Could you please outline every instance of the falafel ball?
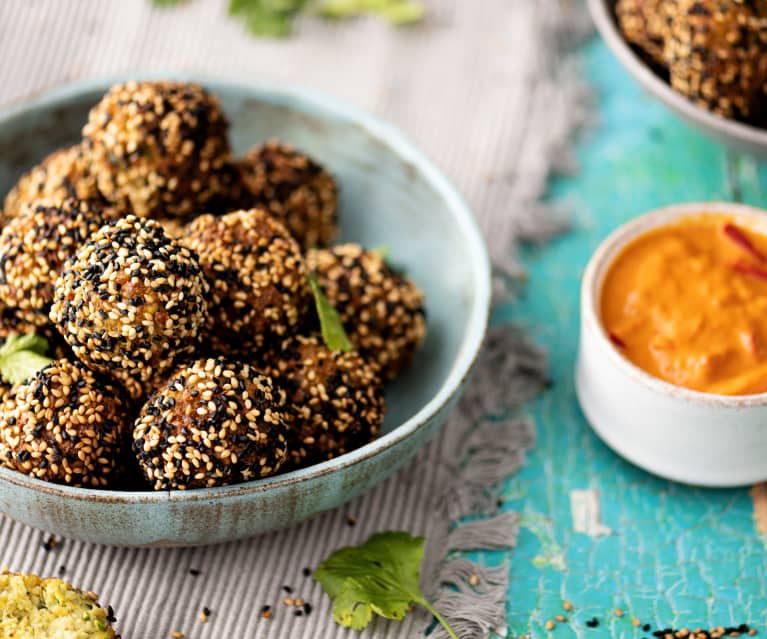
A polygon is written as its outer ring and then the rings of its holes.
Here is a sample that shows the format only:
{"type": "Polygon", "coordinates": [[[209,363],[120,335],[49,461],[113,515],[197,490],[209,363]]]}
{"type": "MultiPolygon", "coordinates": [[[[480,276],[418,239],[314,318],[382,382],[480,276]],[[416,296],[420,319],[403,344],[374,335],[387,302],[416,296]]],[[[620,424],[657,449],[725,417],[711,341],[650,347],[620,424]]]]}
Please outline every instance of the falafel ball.
{"type": "Polygon", "coordinates": [[[197,84],[166,81],[133,82],[113,86],[90,112],[88,122],[83,129],[84,144],[92,155],[92,164],[100,192],[108,201],[128,206],[135,215],[182,217],[205,209],[207,202],[216,198],[227,188],[225,171],[220,177],[219,171],[229,159],[230,150],[227,135],[228,124],[217,97],[197,84]]]}
{"type": "Polygon", "coordinates": [[[5,197],[2,220],[3,224],[16,215],[24,204],[28,204],[42,198],[52,198],[60,200],[72,198],[103,206],[106,202],[98,189],[96,179],[91,170],[90,156],[81,143],[55,151],[21,177],[15,186],[5,197]]]}
{"type": "Polygon", "coordinates": [[[318,463],[346,453],[369,442],[377,436],[385,414],[383,386],[375,368],[371,366],[356,352],[333,352],[316,337],[299,336],[285,342],[280,353],[270,360],[266,372],[285,388],[294,413],[293,427],[290,431],[288,451],[293,466],[300,467],[318,463]]]}
{"type": "Polygon", "coordinates": [[[53,285],[65,263],[89,236],[104,225],[113,215],[113,210],[103,208],[87,201],[42,199],[23,205],[19,213],[9,221],[0,234],[0,299],[9,306],[16,308],[19,317],[36,326],[44,326],[49,323],[48,312],[53,299],[53,285]]]}
{"type": "Polygon", "coordinates": [[[91,237],[65,266],[55,285],[50,317],[78,357],[91,368],[111,377],[125,387],[131,399],[141,398],[156,382],[156,378],[172,369],[177,358],[190,355],[195,351],[199,334],[207,319],[207,298],[210,288],[204,277],[196,255],[166,234],[159,222],[131,215],[104,226],[91,237]]]}
{"type": "Polygon", "coordinates": [[[377,252],[365,250],[358,244],[345,244],[330,248],[308,251],[307,265],[316,275],[319,284],[328,299],[335,308],[355,348],[372,364],[378,367],[384,381],[394,380],[409,364],[425,337],[425,311],[423,294],[412,281],[391,269],[377,252]]]}
{"type": "Polygon", "coordinates": [[[242,177],[247,193],[250,198],[249,206],[263,207],[284,223],[288,230],[304,248],[322,247],[331,243],[337,234],[337,185],[331,174],[315,161],[290,146],[272,140],[251,149],[240,162],[242,177]]]}
{"type": "Polygon", "coordinates": [[[116,389],[100,379],[82,363],[76,360],[55,360],[28,380],[14,387],[0,405],[0,463],[14,470],[45,481],[82,487],[103,488],[109,486],[119,471],[118,461],[128,430],[125,420],[127,406],[116,389]]]}
{"type": "Polygon", "coordinates": [[[274,474],[286,460],[289,409],[284,391],[275,386],[270,378],[259,373],[250,365],[218,358],[197,360],[176,369],[165,385],[152,395],[142,409],[133,429],[133,450],[148,481],[158,490],[210,487],[242,482],[274,474]]]}
{"type": "Polygon", "coordinates": [[[41,578],[36,575],[2,572],[0,576],[0,636],[5,638],[30,639],[41,637],[48,639],[118,639],[111,624],[114,620],[111,611],[103,608],[98,603],[94,593],[86,593],[59,579],[53,578],[41,578]]]}
{"type": "Polygon", "coordinates": [[[649,56],[652,61],[664,67],[667,66],[665,54],[665,46],[669,31],[665,7],[667,0],[618,0],[615,6],[615,13],[619,27],[627,41],[636,46],[649,56]]]}
{"type": "Polygon", "coordinates": [[[212,287],[207,332],[215,352],[253,357],[258,352],[290,334],[303,318],[310,297],[305,263],[299,246],[281,223],[263,210],[252,209],[233,212],[218,218],[208,214],[200,216],[190,224],[185,235],[180,241],[199,255],[201,266],[212,287]]]}
{"type": "Polygon", "coordinates": [[[764,99],[764,91],[767,80],[767,0],[755,0],[748,2],[736,0],[676,0],[671,7],[670,33],[667,46],[671,86],[701,106],[722,116],[748,120],[758,115],[764,99]]]}

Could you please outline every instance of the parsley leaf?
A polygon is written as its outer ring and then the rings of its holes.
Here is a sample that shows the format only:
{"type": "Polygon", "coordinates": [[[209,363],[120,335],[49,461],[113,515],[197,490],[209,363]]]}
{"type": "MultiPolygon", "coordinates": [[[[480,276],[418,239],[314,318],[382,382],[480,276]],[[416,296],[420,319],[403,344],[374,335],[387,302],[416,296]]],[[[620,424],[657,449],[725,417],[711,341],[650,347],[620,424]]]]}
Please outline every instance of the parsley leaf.
{"type": "Polygon", "coordinates": [[[344,328],[338,313],[326,297],[322,291],[317,280],[316,275],[312,273],[307,277],[314,297],[317,313],[320,323],[322,336],[326,346],[332,351],[338,351],[347,352],[352,350],[353,346],[344,328]]]}
{"type": "Polygon", "coordinates": [[[40,370],[51,363],[51,359],[44,354],[48,351],[48,343],[46,339],[33,332],[21,336],[15,335],[9,336],[0,348],[0,377],[12,384],[23,382],[40,370]]]}
{"type": "Polygon", "coordinates": [[[389,619],[403,619],[413,604],[420,605],[430,611],[453,639],[459,638],[439,613],[424,597],[419,584],[419,573],[424,550],[424,538],[412,536],[405,532],[384,532],[372,536],[361,546],[343,548],[335,552],[317,568],[313,576],[334,601],[333,613],[335,621],[345,627],[362,630],[371,622],[373,613],[389,619]]]}

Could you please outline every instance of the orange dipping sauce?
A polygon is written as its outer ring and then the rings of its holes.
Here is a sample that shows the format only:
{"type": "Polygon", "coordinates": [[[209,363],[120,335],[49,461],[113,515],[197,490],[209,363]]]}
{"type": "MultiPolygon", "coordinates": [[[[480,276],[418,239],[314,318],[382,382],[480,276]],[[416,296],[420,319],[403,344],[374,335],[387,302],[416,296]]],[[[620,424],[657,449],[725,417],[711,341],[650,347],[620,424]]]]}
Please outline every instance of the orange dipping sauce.
{"type": "Polygon", "coordinates": [[[644,234],[626,246],[613,262],[603,282],[600,301],[602,322],[613,343],[629,360],[650,374],[681,387],[721,395],[743,395],[767,392],[767,237],[726,216],[712,214],[687,217],[644,234]]]}

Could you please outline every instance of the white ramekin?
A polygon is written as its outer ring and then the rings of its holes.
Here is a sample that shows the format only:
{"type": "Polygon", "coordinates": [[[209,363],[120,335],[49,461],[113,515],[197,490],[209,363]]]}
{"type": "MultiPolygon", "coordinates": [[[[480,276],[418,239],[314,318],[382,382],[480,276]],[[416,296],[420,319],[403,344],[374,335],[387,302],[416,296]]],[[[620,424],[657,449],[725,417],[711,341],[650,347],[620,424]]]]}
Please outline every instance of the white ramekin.
{"type": "Polygon", "coordinates": [[[767,234],[767,211],[731,203],[692,203],[662,208],[638,217],[615,231],[599,246],[588,264],[582,280],[580,344],[576,367],[576,391],[582,410],[595,431],[611,448],[631,462],[652,473],[673,480],[702,486],[723,487],[745,485],[767,480],[767,393],[744,396],[722,396],[694,391],[676,386],[646,373],[623,356],[608,338],[600,319],[600,297],[603,280],[612,262],[627,244],[647,231],[686,216],[709,213],[730,215],[739,224],[767,234]]]}

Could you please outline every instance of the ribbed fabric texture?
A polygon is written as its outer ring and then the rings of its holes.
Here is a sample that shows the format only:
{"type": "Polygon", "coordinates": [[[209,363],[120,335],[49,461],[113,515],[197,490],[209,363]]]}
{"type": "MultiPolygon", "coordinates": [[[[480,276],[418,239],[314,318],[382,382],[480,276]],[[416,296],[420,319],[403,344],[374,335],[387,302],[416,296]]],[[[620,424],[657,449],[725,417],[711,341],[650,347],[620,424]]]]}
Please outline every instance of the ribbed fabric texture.
{"type": "MultiPolygon", "coordinates": [[[[397,29],[372,18],[335,23],[302,17],[292,39],[257,39],[247,34],[241,24],[226,17],[226,0],[193,0],[176,9],[157,9],[147,0],[1,0],[0,5],[0,105],[9,105],[46,88],[78,78],[150,70],[196,70],[226,76],[298,83],[328,92],[394,122],[430,154],[468,199],[480,220],[496,263],[509,269],[514,266],[511,242],[518,235],[541,239],[559,227],[537,204],[551,168],[565,164],[567,135],[580,119],[579,85],[560,64],[563,43],[584,28],[583,11],[566,0],[431,0],[427,21],[415,28],[397,29]]],[[[440,496],[447,463],[455,463],[452,436],[462,428],[454,420],[413,464],[367,495],[342,508],[285,531],[227,545],[181,550],[145,550],[96,547],[68,540],[48,552],[42,547],[47,535],[0,517],[0,566],[63,578],[101,594],[103,602],[113,604],[125,639],[155,639],[179,630],[194,639],[340,638],[350,636],[331,622],[330,603],[302,569],[313,568],[338,546],[361,543],[373,531],[399,529],[417,534],[426,532],[440,496]],[[282,605],[285,584],[314,608],[307,618],[282,605]],[[273,619],[260,619],[261,606],[272,605],[273,619]],[[205,625],[197,618],[204,606],[212,610],[205,625]]],[[[420,636],[427,618],[418,612],[402,623],[376,622],[362,637],[397,638],[420,636]]],[[[504,397],[504,383],[490,369],[479,372],[490,396],[504,397]]],[[[526,395],[514,386],[505,401],[512,403],[526,395]]]]}

